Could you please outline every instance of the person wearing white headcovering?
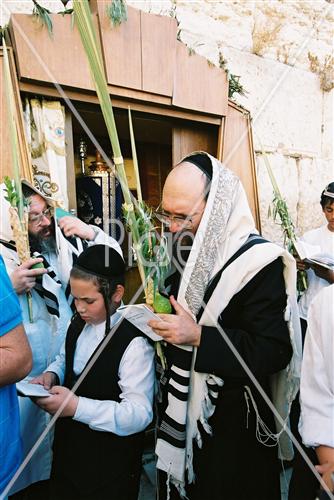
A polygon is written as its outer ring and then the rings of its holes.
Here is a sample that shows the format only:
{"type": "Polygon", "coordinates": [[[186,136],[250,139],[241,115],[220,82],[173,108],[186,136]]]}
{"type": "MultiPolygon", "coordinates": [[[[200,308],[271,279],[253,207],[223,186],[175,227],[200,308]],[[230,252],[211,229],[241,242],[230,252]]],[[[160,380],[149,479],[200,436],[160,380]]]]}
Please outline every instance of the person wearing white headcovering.
{"type": "Polygon", "coordinates": [[[193,237],[193,241],[182,268],[179,254],[174,261],[177,271],[169,278],[172,296],[170,300],[176,315],[160,315],[161,321],[150,321],[149,325],[168,342],[165,352],[167,368],[161,379],[162,400],[156,451],[158,458],[157,467],[162,472],[160,498],[186,497],[192,500],[250,500],[280,499],[280,492],[277,450],[282,458],[291,458],[292,447],[278,422],[276,429],[271,409],[258,391],[259,386],[272,401],[285,425],[291,402],[298,390],[301,343],[295,287],[296,269],[293,257],[283,249],[265,240],[258,235],[240,180],[217,160],[206,153],[200,152],[185,157],[168,175],[163,192],[162,209],[156,216],[166,224],[179,242],[193,237]]]}
{"type": "MultiPolygon", "coordinates": [[[[28,260],[25,264],[20,264],[9,220],[9,204],[6,200],[5,185],[0,186],[1,219],[0,226],[0,251],[15,290],[18,295],[22,311],[24,325],[33,355],[33,367],[27,378],[33,377],[44,371],[59,352],[65,336],[68,323],[73,313],[71,308],[73,300],[70,295],[69,278],[72,263],[85,247],[99,243],[106,244],[121,252],[118,243],[97,227],[88,225],[75,217],[68,215],[56,218],[57,210],[52,211],[53,200],[45,196],[24,180],[22,184],[23,193],[29,204],[29,217],[28,228],[31,254],[35,253],[41,258],[28,260]],[[32,322],[30,321],[26,291],[32,294],[32,322]],[[31,269],[32,265],[43,260],[45,269],[31,269]]],[[[13,485],[11,494],[16,494],[16,498],[35,498],[38,494],[44,499],[47,494],[47,483],[38,483],[49,479],[51,470],[52,450],[52,437],[48,436],[43,441],[13,485]]],[[[21,432],[23,443],[23,457],[26,457],[49,422],[49,416],[34,404],[29,398],[19,397],[21,425],[21,432]]]]}
{"type": "Polygon", "coordinates": [[[334,365],[333,361],[334,355],[334,284],[320,291],[310,305],[308,315],[308,325],[304,349],[301,376],[300,394],[301,416],[299,424],[300,434],[305,445],[315,449],[318,460],[321,466],[317,469],[323,474],[323,478],[329,488],[334,492],[334,483],[331,475],[334,471],[334,365]]]}

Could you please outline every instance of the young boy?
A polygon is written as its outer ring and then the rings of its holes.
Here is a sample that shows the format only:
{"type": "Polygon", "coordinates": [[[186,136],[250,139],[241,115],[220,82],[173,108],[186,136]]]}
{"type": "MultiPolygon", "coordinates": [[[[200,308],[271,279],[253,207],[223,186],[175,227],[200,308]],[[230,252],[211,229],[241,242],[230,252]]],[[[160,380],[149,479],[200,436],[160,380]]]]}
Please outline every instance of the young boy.
{"type": "Polygon", "coordinates": [[[54,363],[48,366],[47,371],[32,381],[50,389],[51,396],[37,399],[37,404],[51,414],[61,411],[56,423],[53,449],[54,453],[51,477],[51,498],[65,500],[83,499],[87,500],[94,499],[135,500],[138,495],[142,450],[143,432],[153,418],[152,405],[154,386],[154,349],[138,330],[115,311],[121,302],[124,291],[124,278],[125,266],[122,257],[113,249],[104,245],[96,245],[84,251],[78,258],[71,272],[70,283],[77,310],[69,326],[64,347],[54,363]]]}

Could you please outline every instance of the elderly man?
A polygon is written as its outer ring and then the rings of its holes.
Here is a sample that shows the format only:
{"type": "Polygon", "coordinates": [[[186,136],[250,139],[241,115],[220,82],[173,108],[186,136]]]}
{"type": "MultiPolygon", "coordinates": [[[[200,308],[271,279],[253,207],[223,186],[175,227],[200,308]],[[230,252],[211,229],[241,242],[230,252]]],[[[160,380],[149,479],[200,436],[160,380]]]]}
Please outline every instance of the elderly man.
{"type": "MultiPolygon", "coordinates": [[[[156,451],[158,458],[157,466],[162,472],[160,498],[177,498],[185,496],[192,500],[244,500],[272,500],[280,498],[279,473],[274,419],[270,409],[258,391],[262,389],[272,399],[271,380],[274,376],[282,394],[288,394],[290,404],[297,385],[296,366],[290,362],[292,351],[289,327],[294,323],[300,336],[295,290],[295,265],[292,257],[281,248],[266,241],[257,234],[244,191],[238,178],[215,159],[205,153],[196,153],[187,157],[171,171],[164,186],[161,212],[156,216],[167,225],[177,241],[193,241],[187,256],[180,250],[174,260],[176,270],[170,280],[171,303],[176,315],[160,315],[162,321],[150,321],[150,326],[168,342],[165,352],[167,369],[162,378],[162,407],[156,451]],[[290,382],[289,392],[284,389],[287,378],[290,382]]],[[[282,409],[280,404],[280,415],[287,417],[282,409]]]]}
{"type": "MultiPolygon", "coordinates": [[[[58,353],[63,342],[68,323],[72,315],[73,300],[70,294],[69,275],[73,263],[81,252],[88,246],[100,243],[107,244],[121,252],[120,247],[114,239],[109,237],[97,227],[88,225],[77,218],[67,215],[58,217],[65,214],[58,209],[52,210],[52,201],[44,196],[39,191],[23,183],[23,194],[29,205],[29,217],[28,228],[31,253],[40,258],[28,260],[20,266],[8,219],[3,214],[1,222],[0,248],[14,288],[19,297],[23,315],[23,321],[33,354],[33,368],[28,376],[32,377],[43,372],[58,353]],[[32,293],[32,320],[29,315],[26,291],[32,293]],[[33,264],[44,261],[44,269],[32,269],[33,264]]],[[[25,491],[17,494],[17,498],[47,498],[47,483],[39,483],[50,478],[52,435],[48,434],[42,442],[14,484],[12,493],[25,489],[25,491]]],[[[20,397],[21,430],[23,441],[23,457],[27,455],[49,422],[49,417],[28,398],[20,397]]],[[[8,213],[8,203],[1,196],[2,214],[8,213]]]]}

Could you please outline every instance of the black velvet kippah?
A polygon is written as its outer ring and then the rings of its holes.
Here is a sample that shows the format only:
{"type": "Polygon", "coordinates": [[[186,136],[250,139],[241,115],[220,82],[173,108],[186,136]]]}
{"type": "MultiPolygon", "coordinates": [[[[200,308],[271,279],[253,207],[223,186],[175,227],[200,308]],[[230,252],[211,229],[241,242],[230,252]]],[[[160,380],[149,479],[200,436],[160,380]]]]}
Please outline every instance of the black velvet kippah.
{"type": "Polygon", "coordinates": [[[87,248],[85,251],[80,254],[73,267],[81,270],[98,277],[110,280],[116,277],[124,275],[125,271],[125,264],[123,259],[119,253],[114,249],[106,245],[98,244],[87,248]]]}
{"type": "Polygon", "coordinates": [[[199,153],[197,153],[193,155],[190,155],[182,160],[183,162],[186,161],[191,163],[198,167],[207,177],[211,182],[212,178],[212,166],[210,158],[205,154],[199,153]]]}

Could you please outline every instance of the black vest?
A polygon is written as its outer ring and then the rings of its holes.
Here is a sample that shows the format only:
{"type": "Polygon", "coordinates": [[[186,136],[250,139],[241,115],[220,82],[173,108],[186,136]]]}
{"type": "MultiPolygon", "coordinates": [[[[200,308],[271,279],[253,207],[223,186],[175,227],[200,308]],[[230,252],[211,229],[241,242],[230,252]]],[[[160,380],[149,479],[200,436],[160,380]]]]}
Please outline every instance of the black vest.
{"type": "MultiPolygon", "coordinates": [[[[56,423],[53,450],[52,478],[57,481],[63,478],[71,482],[71,486],[80,494],[92,493],[106,483],[110,483],[110,493],[112,494],[113,484],[127,471],[137,470],[141,463],[143,432],[124,437],[108,432],[91,430],[88,425],[76,421],[69,417],[58,418],[56,423]]],[[[122,357],[129,343],[142,333],[126,320],[123,320],[94,364],[76,391],[76,395],[98,400],[112,400],[118,402],[121,391],[119,385],[118,369],[122,357]]],[[[64,386],[72,388],[76,379],[73,370],[74,357],[77,340],[85,324],[79,316],[75,315],[72,320],[67,333],[66,342],[66,362],[64,386]]]]}

